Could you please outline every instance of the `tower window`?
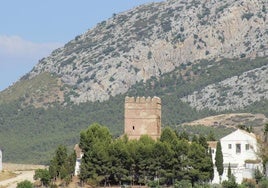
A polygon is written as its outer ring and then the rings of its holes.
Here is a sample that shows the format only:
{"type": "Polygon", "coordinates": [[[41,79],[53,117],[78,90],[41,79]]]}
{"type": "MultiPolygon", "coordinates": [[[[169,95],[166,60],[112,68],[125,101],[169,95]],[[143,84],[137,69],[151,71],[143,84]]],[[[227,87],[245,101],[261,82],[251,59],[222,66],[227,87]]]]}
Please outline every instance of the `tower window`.
{"type": "Polygon", "coordinates": [[[135,130],[135,126],[133,126],[133,130],[135,130]]]}

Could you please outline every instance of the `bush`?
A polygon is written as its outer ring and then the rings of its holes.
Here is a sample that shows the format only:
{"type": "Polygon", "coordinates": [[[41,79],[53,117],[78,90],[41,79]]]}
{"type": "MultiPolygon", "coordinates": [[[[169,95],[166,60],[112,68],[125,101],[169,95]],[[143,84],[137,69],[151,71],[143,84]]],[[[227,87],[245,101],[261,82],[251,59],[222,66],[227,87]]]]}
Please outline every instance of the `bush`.
{"type": "Polygon", "coordinates": [[[241,185],[241,188],[243,187],[250,188],[255,188],[256,186],[256,181],[252,179],[244,179],[241,185]]]}
{"type": "Polygon", "coordinates": [[[35,180],[39,179],[41,181],[42,185],[47,186],[49,185],[51,177],[49,171],[46,169],[39,169],[35,170],[34,178],[35,180]]]}
{"type": "Polygon", "coordinates": [[[242,16],[242,20],[245,19],[249,20],[253,15],[254,17],[254,14],[249,12],[250,13],[244,13],[242,16]]]}
{"type": "MultiPolygon", "coordinates": [[[[192,188],[211,188],[211,186],[207,183],[197,183],[199,184],[194,184],[194,187],[192,188]]],[[[214,187],[213,186],[213,188],[214,188],[214,187]]]]}
{"type": "Polygon", "coordinates": [[[222,182],[222,187],[225,188],[238,188],[238,184],[236,183],[235,178],[232,174],[228,181],[226,180],[222,182]]]}
{"type": "Polygon", "coordinates": [[[174,188],[192,188],[192,185],[190,181],[188,180],[182,180],[180,181],[176,181],[174,185],[174,188]]]}
{"type": "Polygon", "coordinates": [[[23,181],[17,184],[17,188],[34,188],[33,182],[32,184],[30,181],[26,180],[23,181]]]}
{"type": "Polygon", "coordinates": [[[159,185],[159,181],[153,180],[155,181],[149,181],[148,186],[151,188],[156,188],[161,187],[159,185]]]}
{"type": "Polygon", "coordinates": [[[230,181],[223,181],[222,183],[222,187],[225,188],[238,188],[238,184],[236,182],[230,181]]]}
{"type": "Polygon", "coordinates": [[[259,188],[267,188],[268,186],[268,179],[262,179],[259,183],[259,188]]]}
{"type": "Polygon", "coordinates": [[[147,57],[147,59],[151,59],[152,57],[152,53],[153,52],[149,51],[147,57]]]}

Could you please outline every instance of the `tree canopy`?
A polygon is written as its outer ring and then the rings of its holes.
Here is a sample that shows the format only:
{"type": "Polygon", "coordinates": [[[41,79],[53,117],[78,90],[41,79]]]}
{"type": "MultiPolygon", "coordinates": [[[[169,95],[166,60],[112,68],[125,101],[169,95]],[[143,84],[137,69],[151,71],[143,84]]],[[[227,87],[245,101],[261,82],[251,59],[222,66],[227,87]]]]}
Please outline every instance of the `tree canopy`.
{"type": "Polygon", "coordinates": [[[203,141],[201,143],[191,143],[185,139],[181,139],[171,128],[164,128],[160,140],[154,140],[145,134],[138,140],[130,140],[125,136],[116,139],[112,139],[108,129],[105,127],[95,123],[80,133],[80,146],[84,153],[81,165],[80,179],[84,182],[88,182],[92,185],[112,185],[133,184],[146,185],[150,182],[157,181],[161,185],[172,185],[175,181],[188,180],[193,184],[199,182],[209,182],[211,179],[211,174],[213,171],[212,159],[207,148],[203,144],[205,138],[198,139],[203,141]]]}

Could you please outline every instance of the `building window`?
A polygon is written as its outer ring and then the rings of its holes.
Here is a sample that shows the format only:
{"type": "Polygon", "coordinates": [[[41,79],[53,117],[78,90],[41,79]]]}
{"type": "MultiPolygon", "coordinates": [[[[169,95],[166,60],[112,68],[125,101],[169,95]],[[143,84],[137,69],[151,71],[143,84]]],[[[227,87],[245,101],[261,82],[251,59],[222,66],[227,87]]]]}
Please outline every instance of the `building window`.
{"type": "Polygon", "coordinates": [[[241,144],[236,144],[236,153],[241,153],[241,144]]]}
{"type": "Polygon", "coordinates": [[[246,150],[249,150],[249,144],[246,144],[245,147],[246,150]]]}
{"type": "Polygon", "coordinates": [[[232,149],[232,144],[228,144],[228,149],[232,149]]]}

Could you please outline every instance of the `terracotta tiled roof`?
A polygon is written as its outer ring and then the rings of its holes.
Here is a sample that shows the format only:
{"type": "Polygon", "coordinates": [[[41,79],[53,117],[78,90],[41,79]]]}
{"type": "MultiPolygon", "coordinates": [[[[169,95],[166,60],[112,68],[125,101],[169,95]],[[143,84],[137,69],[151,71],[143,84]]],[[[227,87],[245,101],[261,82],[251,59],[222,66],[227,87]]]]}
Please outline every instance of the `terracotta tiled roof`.
{"type": "Polygon", "coordinates": [[[79,158],[80,158],[82,153],[82,149],[80,148],[78,144],[76,144],[74,148],[74,149],[76,153],[76,157],[79,158]]]}
{"type": "Polygon", "coordinates": [[[208,141],[207,144],[208,142],[208,147],[215,149],[216,149],[217,143],[219,141],[208,141]]]}

